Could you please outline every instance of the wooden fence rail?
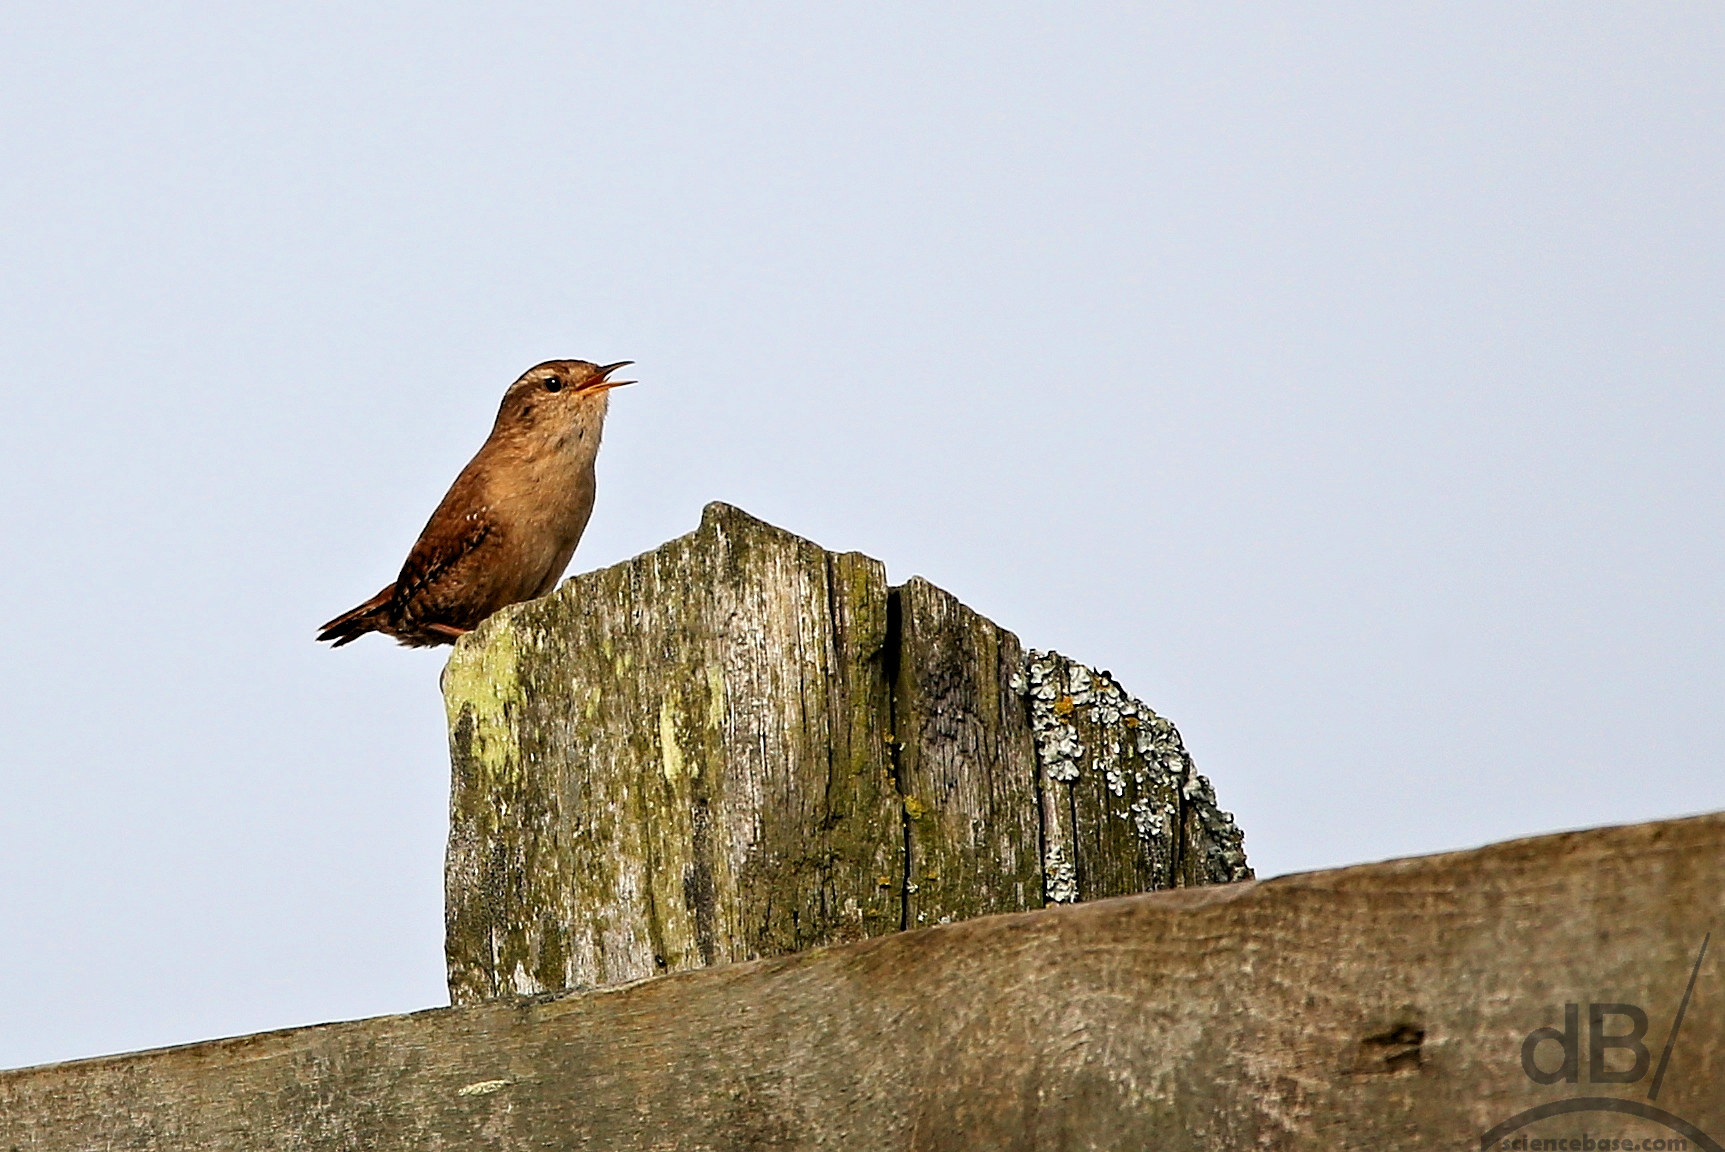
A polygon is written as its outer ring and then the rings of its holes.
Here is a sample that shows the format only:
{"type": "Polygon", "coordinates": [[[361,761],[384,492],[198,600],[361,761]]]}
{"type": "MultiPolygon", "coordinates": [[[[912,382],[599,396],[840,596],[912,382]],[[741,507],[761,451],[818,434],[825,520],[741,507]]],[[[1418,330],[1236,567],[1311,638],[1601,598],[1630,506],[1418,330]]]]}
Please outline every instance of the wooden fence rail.
{"type": "MultiPolygon", "coordinates": [[[[995,916],[584,993],[564,993],[282,1032],[0,1074],[0,1150],[505,1149],[1465,1149],[1514,1116],[1596,1100],[1661,1111],[1703,1135],[1725,1133],[1725,993],[1714,951],[1702,965],[1656,1101],[1648,1102],[1651,1066],[1630,1083],[1590,1083],[1588,1036],[1579,1037],[1578,1082],[1536,1083],[1521,1065],[1525,1037],[1543,1026],[1563,1030],[1568,1003],[1586,1032],[1592,1004],[1639,1007],[1650,1022],[1643,1042],[1658,1063],[1704,934],[1718,929],[1725,882],[1725,816],[1507,842],[1484,850],[995,916]]],[[[1630,1110],[1560,1112],[1502,1137],[1569,1139],[1686,1139],[1685,1148],[1716,1147],[1630,1110]]],[[[1562,1043],[1546,1040],[1535,1068],[1560,1068],[1562,1043]]],[[[1624,1049],[1605,1052],[1604,1071],[1637,1072],[1624,1049]]],[[[1606,1020],[1611,1035],[1632,1030],[1621,1015],[1606,1020]]]]}

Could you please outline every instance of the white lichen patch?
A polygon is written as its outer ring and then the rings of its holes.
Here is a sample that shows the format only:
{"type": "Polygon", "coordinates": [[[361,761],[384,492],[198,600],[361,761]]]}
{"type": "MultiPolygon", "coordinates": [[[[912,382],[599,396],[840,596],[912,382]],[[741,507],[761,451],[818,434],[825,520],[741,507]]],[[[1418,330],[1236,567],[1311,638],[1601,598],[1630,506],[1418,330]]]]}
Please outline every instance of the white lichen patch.
{"type": "Polygon", "coordinates": [[[1079,897],[1074,866],[1067,858],[1061,845],[1056,844],[1049,847],[1044,858],[1044,872],[1045,894],[1048,901],[1056,903],[1069,903],[1077,901],[1079,897]]]}
{"type": "Polygon", "coordinates": [[[546,990],[534,977],[527,972],[524,964],[518,961],[513,970],[510,983],[512,990],[516,995],[525,996],[538,994],[546,990]]]}
{"type": "MultiPolygon", "coordinates": [[[[1196,772],[1174,725],[1125,692],[1108,672],[1092,669],[1053,652],[1029,651],[1023,668],[1013,674],[1012,687],[1027,699],[1038,766],[1045,788],[1062,789],[1080,819],[1125,820],[1140,846],[1140,867],[1149,887],[1194,882],[1219,882],[1249,877],[1239,833],[1228,814],[1217,810],[1211,783],[1196,772]],[[1098,802],[1082,782],[1087,776],[1121,804],[1098,802]],[[1196,869],[1181,863],[1182,852],[1197,853],[1196,869]]],[[[1044,864],[1048,899],[1062,902],[1078,899],[1074,865],[1058,844],[1048,850],[1044,864]]]]}

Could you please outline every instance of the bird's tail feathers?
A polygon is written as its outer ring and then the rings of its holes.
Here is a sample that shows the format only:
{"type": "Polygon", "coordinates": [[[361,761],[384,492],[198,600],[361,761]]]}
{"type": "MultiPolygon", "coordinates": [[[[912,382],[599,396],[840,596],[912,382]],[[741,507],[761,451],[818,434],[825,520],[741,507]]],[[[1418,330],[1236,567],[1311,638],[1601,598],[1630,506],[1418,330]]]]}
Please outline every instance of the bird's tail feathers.
{"type": "Polygon", "coordinates": [[[332,647],[338,648],[357,639],[368,632],[379,631],[385,620],[386,609],[394,594],[396,584],[392,583],[369,600],[342,614],[321,626],[317,641],[334,641],[332,647]]]}

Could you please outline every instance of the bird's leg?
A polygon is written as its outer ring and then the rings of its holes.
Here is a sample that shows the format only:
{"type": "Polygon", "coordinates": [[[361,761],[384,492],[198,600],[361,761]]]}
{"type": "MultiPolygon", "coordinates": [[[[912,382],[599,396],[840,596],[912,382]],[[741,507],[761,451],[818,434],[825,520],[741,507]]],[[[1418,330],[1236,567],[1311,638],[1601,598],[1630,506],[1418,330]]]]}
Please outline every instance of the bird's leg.
{"type": "Polygon", "coordinates": [[[423,626],[423,631],[446,639],[452,643],[472,630],[445,624],[431,623],[423,626]]]}

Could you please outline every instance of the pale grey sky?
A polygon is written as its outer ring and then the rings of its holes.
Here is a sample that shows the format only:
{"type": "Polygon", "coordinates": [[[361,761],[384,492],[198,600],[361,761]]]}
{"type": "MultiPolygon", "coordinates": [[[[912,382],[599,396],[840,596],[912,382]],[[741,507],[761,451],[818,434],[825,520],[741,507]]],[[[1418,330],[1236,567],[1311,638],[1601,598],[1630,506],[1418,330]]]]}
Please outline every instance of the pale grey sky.
{"type": "Polygon", "coordinates": [[[1725,256],[1725,10],[1715,4],[1143,5],[90,5],[0,6],[0,596],[12,609],[0,648],[0,1067],[441,1004],[441,886],[447,771],[437,677],[443,656],[369,640],[334,653],[312,643],[314,626],[385,584],[517,373],[542,358],[635,359],[641,385],[616,394],[581,569],[612,563],[694,527],[703,502],[721,498],[825,544],[880,556],[896,581],[920,572],[1036,645],[1099,664],[1179,725],[1264,875],[1725,806],[1722,260],[1725,256]]]}

